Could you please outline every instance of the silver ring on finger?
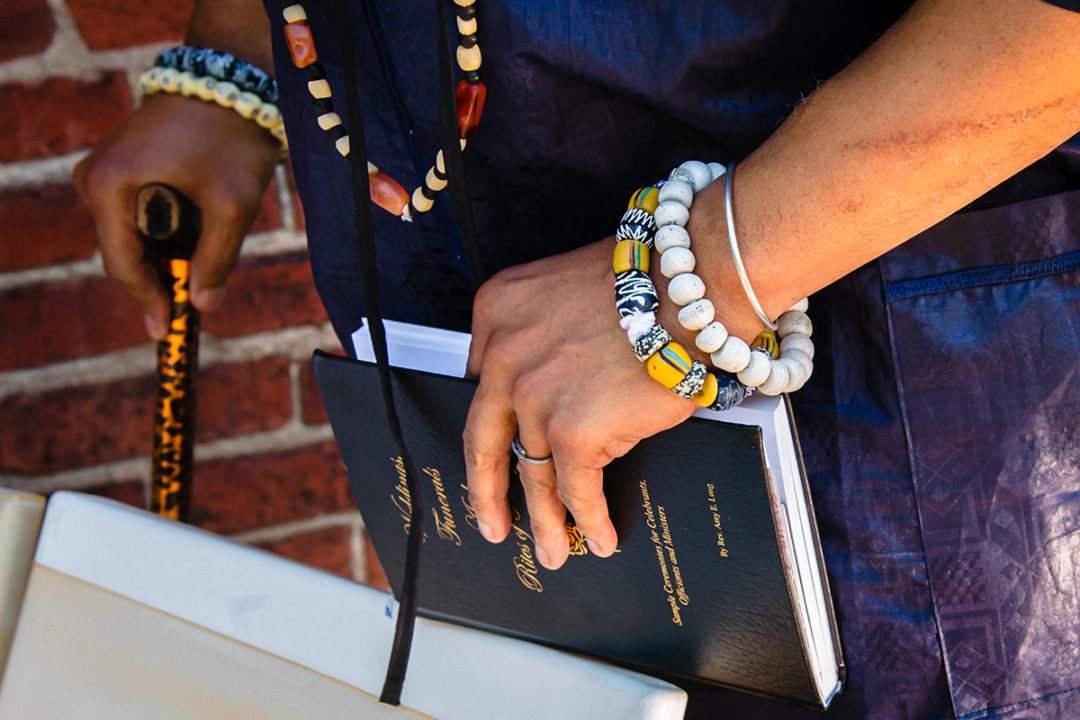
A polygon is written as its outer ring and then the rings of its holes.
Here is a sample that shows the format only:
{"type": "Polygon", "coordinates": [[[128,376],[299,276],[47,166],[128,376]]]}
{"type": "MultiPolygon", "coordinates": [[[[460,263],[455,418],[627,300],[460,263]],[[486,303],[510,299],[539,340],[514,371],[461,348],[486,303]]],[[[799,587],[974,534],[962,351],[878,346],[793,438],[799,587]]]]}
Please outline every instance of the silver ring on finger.
{"type": "Polygon", "coordinates": [[[539,465],[548,463],[552,461],[553,456],[549,454],[548,456],[541,458],[531,457],[527,452],[521,442],[519,437],[515,437],[512,441],[511,448],[514,454],[522,461],[527,463],[539,465]]]}

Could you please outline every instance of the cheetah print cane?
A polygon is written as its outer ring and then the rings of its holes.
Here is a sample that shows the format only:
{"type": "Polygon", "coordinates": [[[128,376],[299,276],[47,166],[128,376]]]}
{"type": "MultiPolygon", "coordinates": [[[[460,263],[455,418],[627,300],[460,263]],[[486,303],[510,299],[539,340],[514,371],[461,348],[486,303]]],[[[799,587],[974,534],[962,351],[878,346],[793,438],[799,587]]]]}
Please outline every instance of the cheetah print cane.
{"type": "Polygon", "coordinates": [[[170,290],[171,306],[168,333],[157,345],[157,394],[154,411],[151,499],[150,512],[181,521],[187,521],[191,488],[195,417],[194,378],[197,367],[199,328],[199,314],[189,300],[190,260],[199,231],[198,212],[190,201],[176,190],[164,185],[146,185],[137,194],[137,225],[150,257],[159,262],[163,284],[170,290]]]}

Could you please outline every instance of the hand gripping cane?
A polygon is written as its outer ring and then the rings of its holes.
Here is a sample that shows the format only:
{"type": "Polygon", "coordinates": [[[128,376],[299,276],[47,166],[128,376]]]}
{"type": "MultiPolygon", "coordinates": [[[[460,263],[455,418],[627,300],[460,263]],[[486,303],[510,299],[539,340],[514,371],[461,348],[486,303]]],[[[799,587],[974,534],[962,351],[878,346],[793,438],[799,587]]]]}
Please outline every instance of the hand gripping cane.
{"type": "Polygon", "coordinates": [[[193,457],[195,412],[194,379],[197,367],[199,311],[189,302],[190,261],[200,230],[198,210],[186,196],[167,185],[151,184],[141,187],[136,196],[136,224],[148,258],[158,262],[164,286],[170,290],[171,304],[168,334],[157,345],[157,395],[154,411],[154,436],[150,511],[185,523],[188,515],[193,457]]]}

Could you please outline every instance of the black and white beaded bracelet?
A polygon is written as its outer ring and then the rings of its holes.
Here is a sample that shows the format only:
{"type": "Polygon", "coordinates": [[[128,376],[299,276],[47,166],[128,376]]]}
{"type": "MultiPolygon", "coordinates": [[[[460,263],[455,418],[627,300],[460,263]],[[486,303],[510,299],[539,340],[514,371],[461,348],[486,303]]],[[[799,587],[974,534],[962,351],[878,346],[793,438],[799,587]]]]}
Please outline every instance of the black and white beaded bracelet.
{"type": "Polygon", "coordinates": [[[203,48],[185,45],[166,49],[160,52],[154,62],[154,67],[169,68],[182,72],[187,72],[197,77],[210,77],[220,82],[228,82],[237,86],[241,91],[255,94],[265,103],[278,104],[277,82],[273,77],[254,65],[229,53],[219,52],[209,48],[203,48]]]}
{"type": "MultiPolygon", "coordinates": [[[[658,186],[638,190],[631,199],[617,229],[613,266],[615,277],[616,308],[620,316],[620,324],[626,331],[636,357],[644,363],[650,376],[682,397],[693,400],[700,406],[715,410],[726,410],[739,404],[747,395],[747,388],[734,375],[721,371],[711,371],[703,363],[691,359],[689,355],[655,319],[660,299],[649,274],[649,253],[658,230],[655,214],[658,207],[658,186]]],[[[668,218],[661,212],[662,219],[668,218]]]]}
{"type": "Polygon", "coordinates": [[[690,249],[690,239],[685,227],[694,195],[726,172],[723,165],[689,161],[674,169],[667,180],[635,192],[615,234],[617,243],[613,260],[617,309],[636,356],[647,364],[648,373],[658,382],[705,407],[720,410],[731,408],[756,387],[768,395],[799,389],[812,372],[813,346],[809,339],[811,328],[803,300],[781,316],[780,341],[772,330],[764,330],[750,347],[738,337],[730,336],[722,324],[714,319],[715,308],[705,297],[704,281],[693,273],[696,261],[690,249]],[[661,252],[661,272],[670,279],[668,295],[680,307],[679,322],[685,329],[696,331],[695,345],[709,355],[720,372],[713,372],[688,354],[655,319],[660,299],[649,275],[649,249],[655,245],[661,252]]]}

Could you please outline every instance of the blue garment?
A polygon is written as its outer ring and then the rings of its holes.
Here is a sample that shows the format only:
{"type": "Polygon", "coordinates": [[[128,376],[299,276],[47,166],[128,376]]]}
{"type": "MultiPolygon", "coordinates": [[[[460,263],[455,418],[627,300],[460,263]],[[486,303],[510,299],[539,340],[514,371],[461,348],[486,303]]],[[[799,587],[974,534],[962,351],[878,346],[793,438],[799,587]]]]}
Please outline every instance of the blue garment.
{"type": "MultiPolygon", "coordinates": [[[[1080,143],[1075,139],[969,208],[812,297],[817,352],[814,378],[794,399],[848,665],[847,688],[823,718],[1080,718],[1080,201],[1080,143]]],[[[909,2],[741,0],[708,3],[482,0],[478,17],[489,103],[464,158],[483,259],[490,271],[569,249],[609,235],[631,192],[687,158],[741,159],[764,140],[804,96],[861,52],[905,10],[909,2]]],[[[438,146],[434,9],[387,1],[357,0],[348,9],[357,44],[369,159],[411,189],[422,180],[438,146]]],[[[315,124],[303,73],[292,68],[280,39],[280,12],[270,4],[282,101],[306,219],[316,284],[345,346],[362,313],[347,167],[315,124]]],[[[440,197],[433,212],[409,225],[376,210],[375,224],[384,315],[466,330],[472,293],[447,201],[440,197]]],[[[766,701],[711,689],[692,694],[690,717],[798,718],[802,713],[766,701]]],[[[343,116],[339,52],[334,19],[315,1],[304,4],[343,116]]]]}

